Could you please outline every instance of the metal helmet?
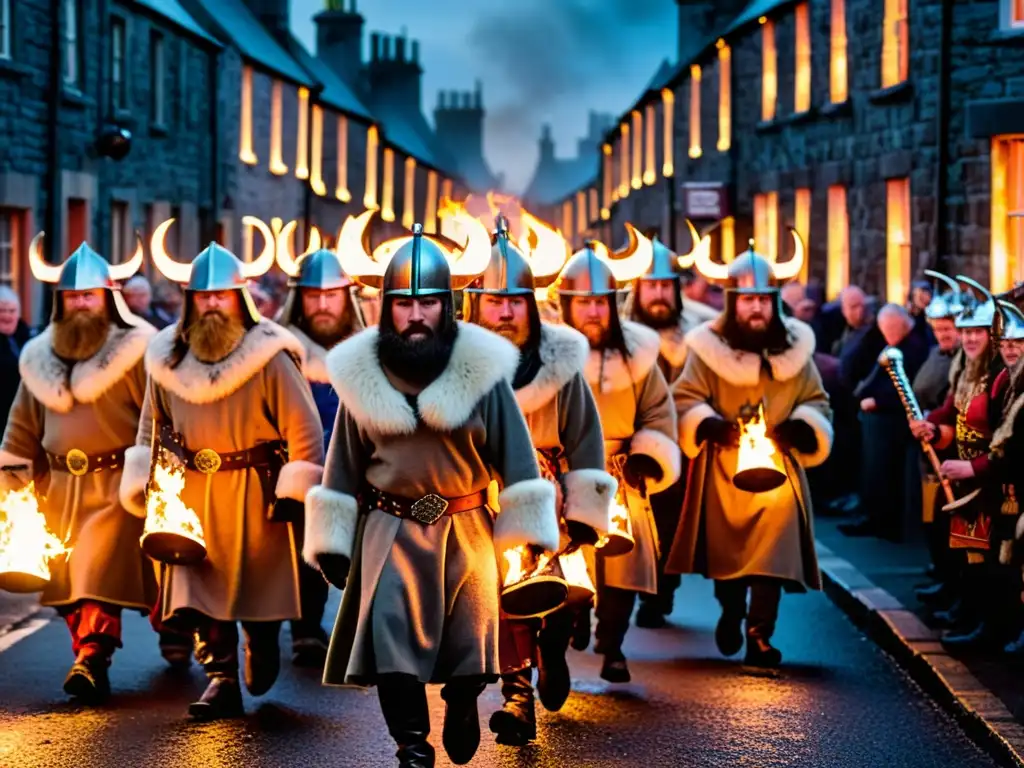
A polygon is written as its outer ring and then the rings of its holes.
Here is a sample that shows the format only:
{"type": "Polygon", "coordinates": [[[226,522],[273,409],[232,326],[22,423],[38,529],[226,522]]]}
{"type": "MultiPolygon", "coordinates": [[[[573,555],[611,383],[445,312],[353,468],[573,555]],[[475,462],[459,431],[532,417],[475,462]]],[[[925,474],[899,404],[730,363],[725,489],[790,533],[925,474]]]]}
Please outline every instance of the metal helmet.
{"type": "Polygon", "coordinates": [[[679,265],[679,256],[655,236],[652,240],[653,250],[653,257],[649,268],[637,279],[642,281],[671,280],[680,281],[682,271],[679,265]]]}
{"type": "Polygon", "coordinates": [[[1003,300],[997,300],[997,306],[998,310],[994,318],[993,335],[1000,340],[1024,340],[1024,313],[1014,303],[1003,300]]]}
{"type": "Polygon", "coordinates": [[[617,282],[613,273],[606,261],[599,256],[599,251],[608,251],[601,242],[590,240],[567,261],[553,287],[558,296],[615,296],[617,291],[617,282]]]}
{"type": "Polygon", "coordinates": [[[960,287],[956,281],[944,274],[931,270],[925,270],[924,274],[946,285],[950,290],[944,294],[937,290],[933,291],[933,298],[925,310],[925,315],[928,320],[947,319],[955,319],[964,309],[960,287]]]}
{"type": "Polygon", "coordinates": [[[424,235],[422,225],[415,224],[411,238],[397,248],[384,274],[382,289],[384,297],[394,296],[413,297],[448,294],[452,293],[451,269],[444,250],[430,238],[424,235]]]}
{"type": "Polygon", "coordinates": [[[345,273],[335,252],[327,249],[320,249],[299,258],[297,263],[298,275],[290,275],[289,286],[299,288],[309,288],[327,290],[351,287],[355,282],[345,273]]]}
{"type": "Polygon", "coordinates": [[[958,274],[955,281],[971,289],[962,293],[965,299],[963,311],[958,315],[955,324],[958,329],[975,328],[991,329],[997,312],[994,298],[988,290],[972,279],[958,274]]]}
{"type": "Polygon", "coordinates": [[[695,249],[693,253],[696,269],[708,280],[722,284],[726,291],[736,294],[777,294],[781,283],[796,277],[803,265],[805,256],[805,247],[803,241],[794,229],[790,231],[794,242],[794,256],[785,263],[774,262],[754,250],[754,240],[749,241],[748,250],[738,256],[730,264],[721,264],[713,262],[710,257],[710,251],[702,240],[702,246],[695,249]]]}
{"type": "Polygon", "coordinates": [[[535,287],[535,280],[529,263],[520,249],[510,241],[507,218],[499,213],[496,223],[496,231],[493,237],[490,260],[483,274],[464,290],[468,294],[486,294],[507,296],[514,295],[534,295],[535,287]]]}

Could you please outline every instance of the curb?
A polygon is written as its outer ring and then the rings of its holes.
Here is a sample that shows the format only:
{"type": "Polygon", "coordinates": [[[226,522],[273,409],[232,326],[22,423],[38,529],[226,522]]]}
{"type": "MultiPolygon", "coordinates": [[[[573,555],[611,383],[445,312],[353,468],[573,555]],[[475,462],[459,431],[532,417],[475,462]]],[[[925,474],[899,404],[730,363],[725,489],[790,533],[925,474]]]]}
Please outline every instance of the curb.
{"type": "Polygon", "coordinates": [[[1019,724],[1000,699],[990,692],[961,662],[947,654],[940,642],[941,632],[930,628],[888,592],[878,587],[853,565],[818,542],[817,548],[825,593],[929,694],[958,722],[971,739],[1001,764],[1013,768],[1024,768],[1024,725],[1019,724]]]}

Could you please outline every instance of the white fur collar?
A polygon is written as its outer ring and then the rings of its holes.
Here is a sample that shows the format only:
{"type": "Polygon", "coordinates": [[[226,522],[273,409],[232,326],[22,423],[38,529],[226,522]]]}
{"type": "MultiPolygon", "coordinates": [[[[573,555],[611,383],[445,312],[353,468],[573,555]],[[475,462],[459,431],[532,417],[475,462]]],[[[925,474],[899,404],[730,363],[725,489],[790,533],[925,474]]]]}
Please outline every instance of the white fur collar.
{"type": "Polygon", "coordinates": [[[62,413],[70,411],[76,401],[83,403],[95,402],[127,373],[142,357],[150,340],[157,331],[140,317],[131,328],[111,327],[106,340],[98,352],[89,359],[69,365],[56,356],[52,347],[52,326],[48,327],[38,336],[26,343],[19,361],[19,372],[26,387],[36,399],[49,409],[62,413]]]}
{"type": "Polygon", "coordinates": [[[532,381],[516,391],[516,398],[524,415],[532,413],[549,402],[574,375],[582,371],[587,361],[590,349],[587,339],[583,334],[568,326],[542,323],[539,351],[542,366],[532,381]]]}
{"type": "MultiPolygon", "coordinates": [[[[499,336],[476,325],[459,322],[457,335],[448,365],[438,378],[426,387],[416,398],[420,418],[430,427],[439,431],[450,431],[463,426],[479,402],[501,379],[511,380],[518,365],[519,352],[516,346],[499,336]]],[[[357,421],[382,434],[410,434],[417,429],[417,416],[408,399],[390,383],[378,358],[379,327],[371,327],[340,343],[328,352],[326,361],[331,381],[342,403],[357,421]]]]}
{"type": "MultiPolygon", "coordinates": [[[[689,332],[686,337],[688,348],[719,376],[731,384],[738,386],[756,386],[759,381],[762,357],[758,354],[733,349],[718,333],[711,322],[706,322],[689,332]]],[[[794,318],[785,318],[784,323],[789,333],[791,348],[780,354],[767,357],[775,381],[786,381],[798,375],[813,355],[815,348],[815,338],[810,326],[794,318]]]]}
{"type": "Polygon", "coordinates": [[[684,364],[687,351],[685,337],[688,332],[703,322],[715,319],[719,313],[713,308],[695,301],[686,300],[683,304],[683,310],[676,325],[668,328],[659,329],[660,341],[660,355],[672,368],[679,368],[684,364]]]}
{"type": "Polygon", "coordinates": [[[303,376],[310,382],[326,383],[330,381],[326,362],[327,350],[321,345],[314,341],[298,327],[291,325],[286,328],[296,337],[303,346],[305,354],[302,365],[303,376]]]}
{"type": "Polygon", "coordinates": [[[617,350],[590,350],[585,369],[585,378],[589,384],[600,392],[612,392],[621,390],[641,381],[645,377],[657,360],[660,352],[660,337],[657,331],[635,322],[621,319],[623,335],[629,358],[628,368],[621,353],[617,350]]]}
{"type": "Polygon", "coordinates": [[[188,350],[180,364],[173,369],[169,367],[169,355],[173,348],[177,326],[173,325],[161,330],[153,339],[146,353],[146,368],[153,380],[160,386],[188,402],[198,404],[210,403],[223,399],[238,390],[269,363],[278,352],[286,351],[301,361],[304,357],[304,349],[300,341],[283,327],[265,318],[245,334],[238,347],[224,359],[215,363],[202,363],[188,350]]]}

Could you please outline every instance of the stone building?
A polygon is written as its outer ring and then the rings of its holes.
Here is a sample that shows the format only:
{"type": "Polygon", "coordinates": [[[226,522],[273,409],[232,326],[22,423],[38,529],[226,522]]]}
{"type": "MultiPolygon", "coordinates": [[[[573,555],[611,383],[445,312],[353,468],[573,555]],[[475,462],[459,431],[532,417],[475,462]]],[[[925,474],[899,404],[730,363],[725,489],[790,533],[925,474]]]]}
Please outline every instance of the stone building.
{"type": "Polygon", "coordinates": [[[912,279],[929,266],[969,274],[1003,291],[1024,276],[1024,146],[1021,136],[1024,112],[1024,6],[1007,0],[958,3],[942,0],[762,0],[740,3],[679,0],[681,43],[675,67],[661,87],[648,87],[605,138],[601,176],[582,196],[570,191],[559,202],[591,226],[604,225],[609,239],[620,238],[623,221],[658,230],[684,251],[691,245],[682,218],[689,216],[702,231],[711,231],[716,258],[730,259],[753,236],[758,250],[785,260],[794,248],[786,230],[794,227],[809,245],[805,278],[822,282],[831,297],[851,281],[890,300],[903,302],[912,279]],[[592,201],[591,188],[599,199],[584,212],[576,211],[577,202],[592,201]]]}

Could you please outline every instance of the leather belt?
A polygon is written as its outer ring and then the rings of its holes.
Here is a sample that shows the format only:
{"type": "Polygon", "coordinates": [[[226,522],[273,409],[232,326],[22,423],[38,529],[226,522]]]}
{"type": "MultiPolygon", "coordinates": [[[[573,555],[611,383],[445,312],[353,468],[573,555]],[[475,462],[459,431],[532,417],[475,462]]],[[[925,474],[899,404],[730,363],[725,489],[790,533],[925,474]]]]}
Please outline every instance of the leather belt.
{"type": "Polygon", "coordinates": [[[419,499],[412,499],[388,493],[368,484],[361,491],[361,506],[371,510],[376,509],[403,519],[410,519],[428,525],[434,524],[443,516],[485,507],[488,503],[488,492],[486,488],[480,491],[461,497],[445,498],[435,494],[429,494],[419,499]]]}
{"type": "Polygon", "coordinates": [[[262,443],[249,449],[226,453],[218,453],[212,449],[206,448],[195,451],[189,449],[184,445],[183,436],[176,432],[168,425],[162,425],[160,429],[160,446],[174,455],[189,469],[205,474],[211,474],[221,471],[239,470],[257,467],[274,466],[280,467],[286,461],[283,443],[279,441],[262,443]]]}
{"type": "Polygon", "coordinates": [[[46,454],[49,466],[52,470],[69,473],[75,476],[82,476],[86,474],[106,470],[117,470],[123,468],[126,446],[103,454],[88,455],[78,449],[72,449],[66,454],[55,454],[48,452],[46,454]]]}

